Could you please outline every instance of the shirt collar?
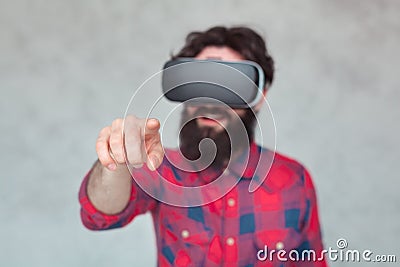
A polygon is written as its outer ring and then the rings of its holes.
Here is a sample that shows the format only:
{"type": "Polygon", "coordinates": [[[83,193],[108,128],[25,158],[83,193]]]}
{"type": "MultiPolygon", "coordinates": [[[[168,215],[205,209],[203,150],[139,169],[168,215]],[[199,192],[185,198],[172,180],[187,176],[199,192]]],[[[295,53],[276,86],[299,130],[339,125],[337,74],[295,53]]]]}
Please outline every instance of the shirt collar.
{"type": "MultiPolygon", "coordinates": [[[[224,171],[225,175],[234,175],[234,176],[246,179],[251,179],[254,175],[259,159],[260,153],[260,148],[255,142],[251,142],[249,147],[242,150],[232,161],[228,166],[225,171],[224,171]]],[[[199,178],[205,183],[208,183],[219,177],[224,170],[218,170],[208,168],[198,173],[199,178]]]]}
{"type": "Polygon", "coordinates": [[[249,147],[243,150],[240,155],[237,156],[237,157],[231,165],[229,165],[229,172],[233,173],[238,176],[245,179],[251,179],[254,175],[259,159],[260,155],[260,148],[255,142],[251,142],[249,147]]]}

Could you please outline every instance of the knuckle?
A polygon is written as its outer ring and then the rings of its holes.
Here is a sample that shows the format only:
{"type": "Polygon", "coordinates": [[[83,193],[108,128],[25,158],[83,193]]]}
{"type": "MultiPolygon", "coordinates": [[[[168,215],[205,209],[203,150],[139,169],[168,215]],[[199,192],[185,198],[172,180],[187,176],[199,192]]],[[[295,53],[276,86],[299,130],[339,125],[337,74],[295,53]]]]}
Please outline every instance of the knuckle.
{"type": "Polygon", "coordinates": [[[125,118],[125,121],[129,123],[133,123],[139,120],[140,119],[136,116],[132,114],[129,115],[128,114],[125,118]]]}
{"type": "Polygon", "coordinates": [[[112,132],[111,133],[110,138],[121,138],[122,134],[122,132],[121,128],[113,128],[112,132]]]}
{"type": "Polygon", "coordinates": [[[110,153],[110,157],[114,158],[118,163],[122,163],[126,161],[125,160],[124,151],[122,147],[115,147],[111,149],[110,153]]]}
{"type": "Polygon", "coordinates": [[[108,126],[103,128],[102,128],[99,133],[99,137],[98,135],[99,138],[105,135],[107,135],[108,131],[109,133],[110,127],[108,126]]]}
{"type": "Polygon", "coordinates": [[[115,119],[112,123],[112,127],[115,128],[119,128],[122,124],[122,119],[120,118],[115,119]]]}
{"type": "Polygon", "coordinates": [[[98,153],[98,157],[99,161],[103,164],[101,165],[107,165],[112,159],[108,156],[107,156],[106,152],[104,153],[98,153]]]}
{"type": "Polygon", "coordinates": [[[116,137],[110,139],[110,146],[114,148],[122,146],[122,141],[118,138],[114,138],[116,137]]]}
{"type": "Polygon", "coordinates": [[[133,119],[137,118],[134,114],[130,114],[126,116],[126,119],[133,119]]]}
{"type": "Polygon", "coordinates": [[[98,152],[102,150],[104,147],[104,142],[99,140],[96,142],[95,148],[96,146],[96,151],[98,151],[98,152]]]}

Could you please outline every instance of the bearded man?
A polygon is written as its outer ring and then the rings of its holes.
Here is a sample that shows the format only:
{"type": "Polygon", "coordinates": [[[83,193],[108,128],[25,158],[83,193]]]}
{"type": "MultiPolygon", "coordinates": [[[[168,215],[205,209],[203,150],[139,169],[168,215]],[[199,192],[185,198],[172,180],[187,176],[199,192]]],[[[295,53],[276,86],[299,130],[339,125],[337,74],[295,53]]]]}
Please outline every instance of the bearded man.
{"type": "MultiPolygon", "coordinates": [[[[232,67],[237,63],[244,68],[258,68],[260,73],[253,81],[259,84],[260,90],[252,103],[241,104],[230,97],[221,99],[231,108],[211,102],[186,101],[182,112],[179,149],[167,149],[162,146],[159,132],[160,122],[156,119],[144,119],[130,115],[123,119],[117,119],[100,131],[96,145],[98,160],[83,180],[79,195],[82,223],[91,230],[111,229],[125,226],[137,216],[148,212],[152,214],[157,243],[157,266],[326,266],[322,244],[316,196],[311,176],[301,164],[294,160],[255,144],[254,135],[257,113],[263,104],[263,100],[273,80],[274,62],[268,51],[264,40],[254,31],[247,27],[235,27],[229,28],[218,26],[205,31],[189,33],[186,43],[179,53],[172,57],[172,61],[187,60],[191,62],[215,62],[232,67]],[[197,187],[210,184],[218,178],[224,181],[235,181],[234,186],[218,197],[213,197],[213,190],[204,190],[198,194],[184,196],[204,205],[176,205],[160,200],[167,191],[159,182],[164,178],[174,185],[189,187],[197,187]],[[270,169],[261,176],[256,171],[258,165],[268,165],[262,158],[273,153],[270,169]],[[196,167],[195,172],[181,169],[172,163],[181,162],[196,167]],[[252,178],[263,182],[251,193],[248,188],[252,178]],[[211,139],[215,146],[201,143],[206,139],[211,139]],[[246,136],[240,135],[244,128],[246,136]],[[137,184],[143,182],[145,188],[137,184]],[[302,254],[309,255],[305,259],[302,254]],[[206,153],[212,150],[216,153],[206,153]]],[[[194,94],[197,89],[189,89],[189,94],[194,94]]],[[[178,189],[172,195],[181,193],[178,189]]]]}

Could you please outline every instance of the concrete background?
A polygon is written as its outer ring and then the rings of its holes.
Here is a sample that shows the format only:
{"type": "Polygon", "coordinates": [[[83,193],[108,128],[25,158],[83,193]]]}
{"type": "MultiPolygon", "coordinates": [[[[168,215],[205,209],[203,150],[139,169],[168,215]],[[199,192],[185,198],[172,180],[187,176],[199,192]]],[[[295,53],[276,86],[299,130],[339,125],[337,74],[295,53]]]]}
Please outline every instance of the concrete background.
{"type": "MultiPolygon", "coordinates": [[[[310,169],[317,187],[325,245],[335,248],[337,238],[346,238],[351,249],[370,249],[376,254],[396,254],[399,262],[400,205],[398,161],[400,157],[398,140],[400,112],[399,52],[400,40],[400,2],[395,0],[365,1],[344,0],[336,1],[210,1],[100,1],[0,0],[0,146],[2,150],[0,164],[0,266],[155,266],[155,245],[150,216],[142,216],[125,228],[101,233],[88,231],[80,224],[77,192],[82,178],[96,158],[94,144],[99,130],[117,117],[121,117],[133,92],[147,77],[159,70],[171,51],[177,51],[183,43],[184,36],[191,30],[201,30],[216,24],[234,25],[243,24],[252,26],[266,37],[277,65],[276,80],[268,97],[277,123],[278,150],[300,160],[310,169]]],[[[348,266],[352,264],[336,262],[331,266],[348,266]]]]}

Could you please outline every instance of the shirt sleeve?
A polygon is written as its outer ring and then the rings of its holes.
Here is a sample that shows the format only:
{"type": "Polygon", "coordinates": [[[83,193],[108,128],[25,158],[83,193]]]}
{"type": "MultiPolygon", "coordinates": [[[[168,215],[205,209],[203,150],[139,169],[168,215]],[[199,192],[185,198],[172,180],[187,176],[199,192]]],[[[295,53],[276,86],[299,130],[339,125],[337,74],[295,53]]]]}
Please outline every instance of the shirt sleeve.
{"type": "Polygon", "coordinates": [[[157,201],[148,195],[138,186],[136,182],[132,178],[132,186],[130,198],[128,203],[124,210],[117,214],[111,215],[106,214],[96,209],[89,199],[87,193],[87,184],[91,171],[89,171],[83,180],[79,192],[79,200],[81,207],[80,213],[82,222],[85,227],[91,230],[105,230],[123,227],[129,223],[137,216],[155,208],[157,204],[157,201]]]}
{"type": "Polygon", "coordinates": [[[321,230],[319,219],[318,210],[317,199],[315,190],[312,179],[308,171],[304,168],[303,174],[305,190],[305,194],[306,208],[303,221],[303,227],[302,231],[304,238],[303,242],[298,249],[300,255],[306,250],[310,251],[312,260],[308,260],[308,253],[304,253],[305,257],[297,266],[328,267],[325,257],[327,255],[323,253],[324,248],[323,246],[321,230]],[[315,260],[313,254],[315,251],[315,260]]]}

